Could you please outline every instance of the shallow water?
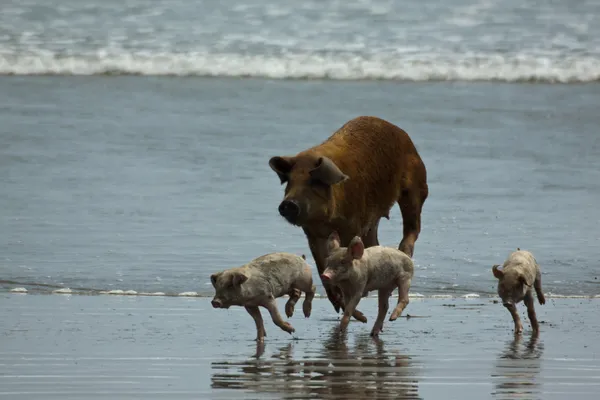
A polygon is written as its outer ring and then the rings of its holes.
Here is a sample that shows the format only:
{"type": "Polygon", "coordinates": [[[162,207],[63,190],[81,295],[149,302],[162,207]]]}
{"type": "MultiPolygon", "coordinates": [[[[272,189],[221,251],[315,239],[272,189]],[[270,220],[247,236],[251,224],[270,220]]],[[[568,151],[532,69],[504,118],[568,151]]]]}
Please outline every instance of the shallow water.
{"type": "MultiPolygon", "coordinates": [[[[400,125],[411,135],[427,167],[431,195],[424,205],[422,232],[415,249],[416,270],[412,294],[493,294],[496,288],[490,265],[502,262],[516,247],[531,250],[542,267],[544,293],[567,295],[600,295],[597,245],[600,238],[598,204],[600,197],[600,116],[597,112],[600,85],[513,85],[505,84],[284,81],[189,78],[95,77],[0,77],[0,271],[1,287],[48,291],[58,288],[178,293],[191,291],[210,296],[210,273],[238,265],[271,251],[285,251],[305,255],[313,262],[301,230],[286,224],[276,211],[284,190],[267,163],[272,155],[291,154],[320,142],[350,118],[359,115],[377,115],[400,125]]],[[[397,246],[401,238],[401,217],[397,206],[380,226],[381,244],[397,246]]]]}
{"type": "MultiPolygon", "coordinates": [[[[392,323],[386,321],[379,341],[369,337],[377,306],[375,299],[362,299],[360,306],[370,320],[367,324],[351,322],[346,336],[335,331],[340,321],[326,299],[315,300],[311,318],[305,319],[297,305],[296,314],[289,320],[297,331],[291,336],[275,327],[264,311],[267,336],[264,346],[256,346],[254,325],[249,315],[240,307],[214,311],[207,299],[155,297],[151,298],[112,296],[24,295],[0,294],[0,397],[29,399],[156,398],[183,399],[282,399],[430,399],[434,398],[491,399],[527,398],[532,399],[592,399],[597,398],[600,348],[597,339],[600,301],[594,300],[556,299],[535,307],[542,327],[539,337],[532,337],[524,307],[518,307],[526,329],[521,338],[513,339],[511,315],[500,304],[480,299],[428,299],[411,301],[403,317],[392,323]]],[[[284,300],[278,302],[282,310],[284,300]]]]}

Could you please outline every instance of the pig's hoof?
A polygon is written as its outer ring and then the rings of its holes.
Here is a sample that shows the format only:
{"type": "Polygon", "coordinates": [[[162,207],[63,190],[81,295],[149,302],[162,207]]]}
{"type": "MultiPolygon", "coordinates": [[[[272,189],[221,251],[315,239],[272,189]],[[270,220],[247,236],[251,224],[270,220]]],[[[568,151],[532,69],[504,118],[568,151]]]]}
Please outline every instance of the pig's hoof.
{"type": "Polygon", "coordinates": [[[312,305],[310,304],[304,304],[303,307],[303,312],[306,318],[309,318],[311,314],[312,309],[312,305]]]}
{"type": "Polygon", "coordinates": [[[399,316],[398,313],[394,311],[391,315],[389,319],[389,321],[395,321],[398,317],[399,316]]]}
{"type": "Polygon", "coordinates": [[[544,305],[545,303],[545,298],[543,297],[539,298],[538,299],[538,300],[540,304],[540,305],[544,305]]]}
{"type": "Polygon", "coordinates": [[[282,327],[283,330],[288,333],[291,334],[296,331],[295,330],[289,323],[284,323],[282,327]]]}
{"type": "Polygon", "coordinates": [[[355,310],[353,314],[353,317],[357,320],[364,323],[367,323],[367,319],[361,311],[355,310]]]}
{"type": "Polygon", "coordinates": [[[370,334],[371,337],[378,337],[380,332],[382,331],[379,329],[373,329],[370,334]]]}
{"type": "Polygon", "coordinates": [[[285,308],[285,312],[287,317],[290,318],[293,316],[294,310],[294,306],[289,304],[287,304],[285,308]]]}

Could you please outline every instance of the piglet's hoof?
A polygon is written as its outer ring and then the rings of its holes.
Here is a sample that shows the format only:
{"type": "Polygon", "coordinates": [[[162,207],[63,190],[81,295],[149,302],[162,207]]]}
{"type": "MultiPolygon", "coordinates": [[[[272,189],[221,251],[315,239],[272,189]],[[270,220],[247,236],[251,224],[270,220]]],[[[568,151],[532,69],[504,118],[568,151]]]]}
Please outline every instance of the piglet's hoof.
{"type": "Polygon", "coordinates": [[[289,323],[285,322],[282,326],[282,330],[286,331],[287,333],[291,334],[296,331],[295,330],[289,323]]]}
{"type": "Polygon", "coordinates": [[[287,303],[285,307],[285,312],[287,317],[290,318],[293,316],[295,304],[287,303]]]}
{"type": "Polygon", "coordinates": [[[355,310],[353,314],[353,317],[357,320],[363,323],[367,323],[368,320],[367,319],[361,311],[355,310]]]}

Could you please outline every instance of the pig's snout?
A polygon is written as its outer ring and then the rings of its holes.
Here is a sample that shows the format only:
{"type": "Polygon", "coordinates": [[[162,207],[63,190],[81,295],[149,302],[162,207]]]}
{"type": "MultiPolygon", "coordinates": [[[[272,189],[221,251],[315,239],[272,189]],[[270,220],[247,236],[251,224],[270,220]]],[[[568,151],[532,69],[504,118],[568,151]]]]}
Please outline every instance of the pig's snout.
{"type": "Polygon", "coordinates": [[[332,279],[332,275],[331,272],[327,271],[321,275],[321,279],[324,281],[328,281],[332,279]]]}
{"type": "Polygon", "coordinates": [[[300,214],[300,206],[296,201],[292,200],[283,200],[280,205],[278,209],[281,216],[285,218],[289,221],[293,221],[297,219],[300,214]]]}
{"type": "Polygon", "coordinates": [[[221,308],[222,306],[222,302],[220,300],[214,299],[211,302],[211,306],[212,304],[213,308],[221,308]]]}

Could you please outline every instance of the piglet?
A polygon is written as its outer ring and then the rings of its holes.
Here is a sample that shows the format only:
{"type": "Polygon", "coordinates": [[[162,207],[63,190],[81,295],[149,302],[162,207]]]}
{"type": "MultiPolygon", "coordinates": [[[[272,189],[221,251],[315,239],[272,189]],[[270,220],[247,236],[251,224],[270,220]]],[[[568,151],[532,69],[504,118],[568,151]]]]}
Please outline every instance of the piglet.
{"type": "Polygon", "coordinates": [[[511,253],[503,265],[502,269],[498,269],[499,265],[494,265],[492,268],[493,275],[498,279],[497,291],[504,305],[511,314],[514,322],[514,330],[515,334],[520,334],[523,330],[522,324],[516,309],[516,304],[523,300],[527,308],[528,316],[534,333],[538,333],[539,327],[534,306],[534,300],[532,290],[532,285],[537,293],[538,300],[541,305],[545,304],[545,299],[541,285],[541,273],[540,268],[531,252],[518,249],[511,253]]]}
{"type": "Polygon", "coordinates": [[[288,323],[284,321],[279,313],[275,299],[288,293],[289,299],[285,307],[286,314],[289,319],[293,314],[295,305],[301,295],[301,291],[305,292],[305,299],[303,303],[303,311],[306,318],[310,316],[312,308],[312,301],[316,292],[312,279],[311,267],[306,263],[304,255],[301,257],[293,254],[280,252],[261,256],[240,267],[228,269],[211,275],[211,281],[216,293],[211,303],[214,308],[228,308],[232,306],[244,306],[255,322],[257,331],[257,342],[263,342],[266,334],[259,306],[266,308],[269,312],[274,323],[287,333],[292,333],[296,330],[288,323]]]}
{"type": "Polygon", "coordinates": [[[377,336],[383,329],[383,323],[389,307],[389,298],[394,290],[398,287],[398,303],[388,320],[393,321],[399,317],[409,302],[408,294],[414,270],[414,266],[410,257],[401,251],[395,248],[379,246],[373,246],[365,249],[364,244],[359,236],[354,237],[347,248],[340,246],[340,238],[336,231],[328,237],[328,256],[326,260],[326,267],[321,276],[322,280],[340,288],[346,304],[340,326],[340,331],[345,331],[352,315],[361,298],[367,295],[369,291],[378,290],[379,306],[378,315],[371,332],[371,336],[377,336]]]}

